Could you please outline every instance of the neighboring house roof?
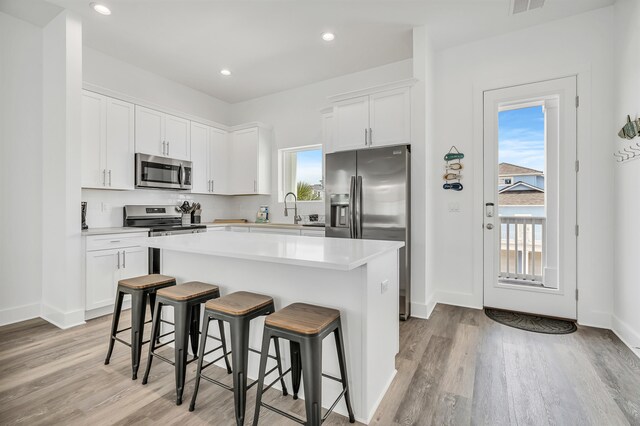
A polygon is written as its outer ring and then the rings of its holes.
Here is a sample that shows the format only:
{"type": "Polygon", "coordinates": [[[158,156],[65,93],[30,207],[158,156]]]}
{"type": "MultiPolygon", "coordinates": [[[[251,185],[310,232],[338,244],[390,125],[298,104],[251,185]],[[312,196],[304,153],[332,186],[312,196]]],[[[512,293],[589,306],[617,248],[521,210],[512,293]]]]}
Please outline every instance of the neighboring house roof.
{"type": "Polygon", "coordinates": [[[537,170],[508,163],[503,162],[499,164],[499,176],[508,176],[531,175],[543,175],[542,171],[537,170]]]}
{"type": "Polygon", "coordinates": [[[544,206],[544,191],[540,188],[533,186],[521,181],[515,183],[504,188],[499,191],[498,198],[499,206],[544,206]]]}
{"type": "Polygon", "coordinates": [[[534,186],[522,181],[519,181],[515,183],[510,185],[503,188],[498,192],[502,193],[504,192],[519,191],[534,191],[545,192],[540,187],[534,186]]]}

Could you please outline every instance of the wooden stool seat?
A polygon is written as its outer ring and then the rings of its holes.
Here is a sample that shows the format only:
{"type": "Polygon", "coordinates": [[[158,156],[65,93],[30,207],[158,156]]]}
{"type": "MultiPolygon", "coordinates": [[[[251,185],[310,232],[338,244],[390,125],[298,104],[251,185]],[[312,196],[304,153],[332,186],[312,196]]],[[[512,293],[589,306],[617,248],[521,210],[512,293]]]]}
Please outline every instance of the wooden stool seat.
{"type": "Polygon", "coordinates": [[[170,287],[167,287],[157,291],[157,295],[171,300],[180,301],[185,301],[210,295],[219,294],[219,287],[216,285],[193,281],[170,287]]]}
{"type": "Polygon", "coordinates": [[[240,291],[224,296],[220,298],[211,300],[206,303],[205,309],[221,312],[230,315],[238,316],[247,314],[265,307],[266,306],[273,303],[273,298],[269,296],[250,292],[240,291]]]}
{"type": "Polygon", "coordinates": [[[265,324],[271,326],[301,334],[310,335],[320,333],[334,321],[340,317],[340,311],[330,308],[302,303],[294,303],[266,317],[265,324]]]}
{"type": "Polygon", "coordinates": [[[118,285],[125,287],[138,290],[147,289],[159,286],[163,286],[171,282],[175,282],[175,278],[158,274],[152,274],[148,275],[141,276],[125,279],[118,281],[118,285]]]}

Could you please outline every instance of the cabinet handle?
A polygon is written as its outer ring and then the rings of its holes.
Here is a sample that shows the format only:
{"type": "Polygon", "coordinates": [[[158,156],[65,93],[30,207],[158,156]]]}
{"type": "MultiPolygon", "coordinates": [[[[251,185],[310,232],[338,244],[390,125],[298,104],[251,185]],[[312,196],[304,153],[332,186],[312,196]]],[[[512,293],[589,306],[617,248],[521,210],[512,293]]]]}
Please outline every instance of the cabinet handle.
{"type": "Polygon", "coordinates": [[[109,185],[111,188],[112,184],[111,174],[111,170],[110,168],[108,173],[109,179],[109,185]]]}
{"type": "Polygon", "coordinates": [[[214,192],[214,180],[211,180],[211,192],[214,192]]]}
{"type": "Polygon", "coordinates": [[[117,269],[120,269],[120,253],[118,250],[117,255],[117,269]]]}
{"type": "Polygon", "coordinates": [[[373,129],[369,128],[369,146],[372,146],[372,130],[373,129]]]}
{"type": "Polygon", "coordinates": [[[103,186],[106,186],[106,169],[103,169],[103,186]]]}
{"type": "Polygon", "coordinates": [[[122,267],[125,268],[126,268],[126,251],[123,250],[122,255],[123,256],[122,261],[122,267]]]}
{"type": "Polygon", "coordinates": [[[368,142],[368,131],[365,127],[364,132],[364,138],[365,146],[367,146],[368,142]]]}
{"type": "Polygon", "coordinates": [[[166,150],[166,154],[168,157],[170,148],[170,143],[171,142],[167,141],[166,146],[167,147],[166,150]]]}
{"type": "Polygon", "coordinates": [[[166,155],[166,146],[165,148],[166,143],[163,139],[162,144],[163,147],[162,150],[163,155],[166,155]]]}

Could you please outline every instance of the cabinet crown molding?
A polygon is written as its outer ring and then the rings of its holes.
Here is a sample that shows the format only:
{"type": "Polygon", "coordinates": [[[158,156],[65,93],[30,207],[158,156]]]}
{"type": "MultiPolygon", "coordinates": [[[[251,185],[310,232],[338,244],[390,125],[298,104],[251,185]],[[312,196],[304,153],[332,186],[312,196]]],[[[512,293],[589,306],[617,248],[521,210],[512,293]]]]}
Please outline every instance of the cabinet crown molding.
{"type": "Polygon", "coordinates": [[[419,79],[413,78],[405,79],[380,85],[362,89],[347,92],[330,96],[327,99],[331,102],[337,102],[353,98],[372,94],[384,91],[396,89],[404,87],[411,87],[417,83],[419,79]]]}

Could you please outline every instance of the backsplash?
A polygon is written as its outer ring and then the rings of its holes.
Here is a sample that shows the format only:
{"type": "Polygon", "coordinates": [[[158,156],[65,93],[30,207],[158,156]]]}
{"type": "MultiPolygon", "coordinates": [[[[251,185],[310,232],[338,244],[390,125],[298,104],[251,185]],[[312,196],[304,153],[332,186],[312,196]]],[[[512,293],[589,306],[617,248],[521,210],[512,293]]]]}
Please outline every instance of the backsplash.
{"type": "Polygon", "coordinates": [[[111,227],[123,227],[123,205],[155,204],[176,205],[182,204],[185,200],[199,202],[202,206],[202,222],[210,222],[217,218],[222,218],[231,215],[225,209],[230,205],[228,201],[231,197],[185,193],[176,191],[146,190],[139,189],[131,191],[123,191],[88,189],[82,189],[82,201],[87,201],[87,224],[90,228],[111,227]]]}
{"type": "MultiPolygon", "coordinates": [[[[211,222],[215,219],[246,219],[251,222],[255,221],[257,211],[261,205],[269,206],[271,223],[293,223],[293,209],[289,213],[289,217],[284,217],[284,203],[271,202],[276,198],[271,196],[223,196],[194,194],[175,191],[138,189],[131,191],[124,191],[89,189],[82,189],[82,201],[87,201],[87,224],[90,228],[113,227],[123,226],[123,206],[145,204],[178,205],[187,200],[191,202],[196,201],[202,205],[202,222],[211,222]]],[[[324,203],[300,202],[298,206],[298,212],[302,217],[303,223],[309,222],[309,214],[319,214],[318,222],[324,222],[324,203]]],[[[292,201],[288,206],[293,207],[292,201]]]]}

